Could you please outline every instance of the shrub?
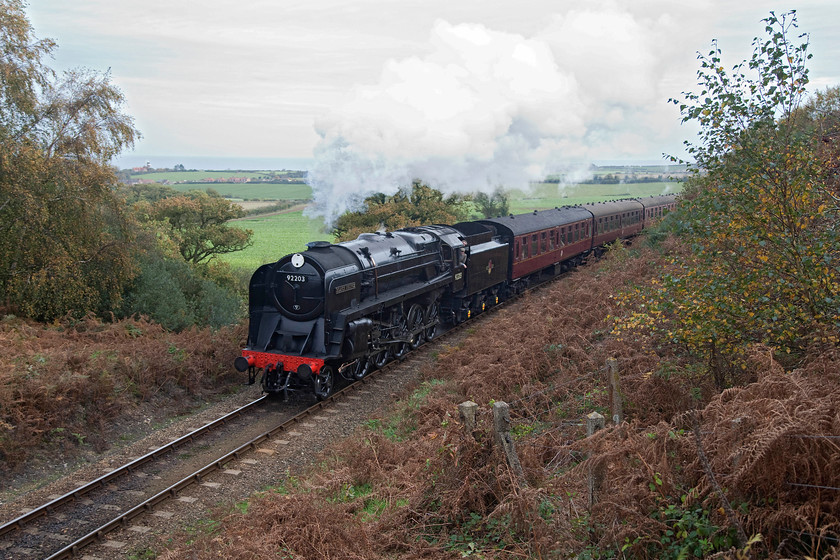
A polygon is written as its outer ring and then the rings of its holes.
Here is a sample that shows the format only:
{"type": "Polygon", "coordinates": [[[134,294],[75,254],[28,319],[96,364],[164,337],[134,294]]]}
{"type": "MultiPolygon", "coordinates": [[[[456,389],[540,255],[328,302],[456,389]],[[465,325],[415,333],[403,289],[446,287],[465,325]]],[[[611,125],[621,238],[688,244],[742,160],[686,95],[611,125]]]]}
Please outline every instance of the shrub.
{"type": "Polygon", "coordinates": [[[216,328],[236,322],[241,317],[242,303],[233,290],[222,287],[209,278],[201,275],[197,269],[180,260],[173,259],[154,253],[149,253],[140,257],[140,273],[125,301],[121,314],[126,317],[135,314],[147,316],[170,330],[182,330],[195,325],[200,327],[209,326],[216,328]]]}

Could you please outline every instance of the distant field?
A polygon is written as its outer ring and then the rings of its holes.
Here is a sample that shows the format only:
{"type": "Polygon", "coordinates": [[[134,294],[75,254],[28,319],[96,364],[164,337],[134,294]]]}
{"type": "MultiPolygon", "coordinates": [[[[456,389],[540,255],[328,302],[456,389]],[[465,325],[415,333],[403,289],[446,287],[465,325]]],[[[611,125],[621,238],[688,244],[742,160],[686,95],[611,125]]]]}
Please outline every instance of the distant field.
{"type": "Polygon", "coordinates": [[[207,171],[200,170],[196,171],[167,171],[144,173],[131,173],[133,179],[145,179],[157,182],[167,180],[173,183],[183,181],[199,181],[208,179],[248,178],[252,179],[271,175],[280,176],[287,174],[289,172],[279,171],[245,171],[229,170],[215,171],[209,170],[207,171]]]}
{"type": "Polygon", "coordinates": [[[323,223],[319,220],[310,220],[299,211],[269,216],[239,220],[232,222],[234,226],[254,230],[254,245],[243,251],[221,256],[221,258],[235,268],[254,270],[260,265],[272,262],[287,254],[306,250],[306,242],[322,240],[332,241],[331,235],[322,232],[323,223]]]}
{"type": "Polygon", "coordinates": [[[193,190],[205,191],[209,188],[214,190],[223,196],[231,198],[244,199],[275,200],[287,200],[291,199],[304,200],[310,199],[312,195],[311,187],[304,184],[293,184],[247,183],[243,184],[233,183],[203,183],[201,184],[172,184],[168,186],[181,192],[193,190]]]}
{"type": "Polygon", "coordinates": [[[557,207],[565,205],[571,205],[632,197],[643,197],[678,192],[682,189],[682,184],[675,182],[656,182],[652,183],[602,184],[582,184],[566,185],[551,183],[545,183],[535,184],[531,192],[511,191],[510,202],[511,213],[520,213],[557,207]]]}

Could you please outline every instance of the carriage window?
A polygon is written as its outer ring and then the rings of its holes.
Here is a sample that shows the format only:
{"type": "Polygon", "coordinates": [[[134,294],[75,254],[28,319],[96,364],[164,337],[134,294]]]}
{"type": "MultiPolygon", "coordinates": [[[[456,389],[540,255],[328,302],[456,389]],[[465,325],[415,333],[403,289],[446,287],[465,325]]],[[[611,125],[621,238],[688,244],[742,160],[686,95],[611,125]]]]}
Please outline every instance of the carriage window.
{"type": "Polygon", "coordinates": [[[522,251],[523,259],[527,259],[530,255],[527,237],[523,237],[522,242],[522,251]]]}
{"type": "Polygon", "coordinates": [[[533,236],[532,234],[531,245],[531,254],[533,255],[537,255],[538,253],[538,245],[537,236],[535,233],[533,236]]]}
{"type": "Polygon", "coordinates": [[[520,244],[519,240],[516,240],[515,243],[514,255],[514,259],[518,261],[520,257],[520,244]]]}
{"type": "Polygon", "coordinates": [[[547,233],[542,231],[541,236],[541,252],[546,252],[548,248],[547,239],[547,233]]]}
{"type": "Polygon", "coordinates": [[[554,250],[555,246],[555,242],[556,230],[551,230],[549,233],[549,250],[554,250]]]}

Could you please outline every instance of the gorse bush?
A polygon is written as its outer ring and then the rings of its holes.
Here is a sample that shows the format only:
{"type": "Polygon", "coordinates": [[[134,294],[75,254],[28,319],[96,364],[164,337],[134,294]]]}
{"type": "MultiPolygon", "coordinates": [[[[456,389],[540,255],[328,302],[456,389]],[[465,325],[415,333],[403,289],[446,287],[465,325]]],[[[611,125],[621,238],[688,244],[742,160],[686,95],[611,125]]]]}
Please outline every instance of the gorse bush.
{"type": "Polygon", "coordinates": [[[216,328],[234,323],[242,316],[242,300],[231,290],[221,287],[211,279],[201,275],[197,269],[181,260],[166,257],[156,253],[150,253],[140,257],[140,271],[121,309],[122,316],[139,315],[147,316],[170,330],[180,330],[194,326],[208,326],[216,328]]]}

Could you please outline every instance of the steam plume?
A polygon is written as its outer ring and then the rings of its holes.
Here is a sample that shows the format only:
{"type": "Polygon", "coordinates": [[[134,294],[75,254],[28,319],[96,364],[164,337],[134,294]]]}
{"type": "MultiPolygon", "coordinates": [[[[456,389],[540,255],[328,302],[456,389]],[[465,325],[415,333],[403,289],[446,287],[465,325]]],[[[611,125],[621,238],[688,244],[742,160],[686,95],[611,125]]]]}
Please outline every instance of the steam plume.
{"type": "Polygon", "coordinates": [[[564,163],[585,161],[595,157],[630,157],[649,153],[647,137],[655,137],[664,98],[658,91],[662,66],[662,30],[674,24],[668,17],[638,22],[631,14],[614,7],[595,10],[582,9],[555,16],[543,32],[533,37],[493,30],[479,24],[452,24],[438,19],[431,32],[429,54],[387,62],[377,84],[355,86],[345,103],[315,123],[321,139],[315,153],[316,161],[309,174],[314,200],[309,213],[322,216],[329,226],[345,210],[354,209],[371,192],[392,194],[416,177],[445,192],[491,192],[495,187],[524,188],[564,163]]]}

